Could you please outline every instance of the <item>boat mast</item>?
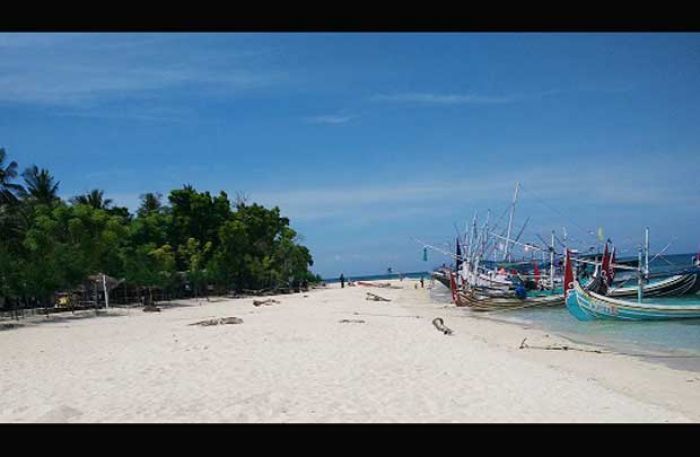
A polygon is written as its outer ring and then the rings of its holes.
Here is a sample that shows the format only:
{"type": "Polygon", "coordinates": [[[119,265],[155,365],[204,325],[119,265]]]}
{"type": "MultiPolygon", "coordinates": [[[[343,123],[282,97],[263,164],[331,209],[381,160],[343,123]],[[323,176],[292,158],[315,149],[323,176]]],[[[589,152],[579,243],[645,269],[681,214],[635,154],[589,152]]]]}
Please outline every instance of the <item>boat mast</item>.
{"type": "Polygon", "coordinates": [[[647,226],[645,229],[645,245],[644,249],[645,253],[645,265],[644,270],[645,278],[649,278],[649,229],[647,226]]]}
{"type": "Polygon", "coordinates": [[[486,249],[488,243],[489,237],[489,227],[490,213],[490,209],[487,210],[487,215],[484,227],[482,230],[484,234],[481,247],[482,255],[485,255],[486,249]]]}
{"type": "Polygon", "coordinates": [[[503,261],[507,261],[509,256],[509,242],[511,234],[512,224],[517,198],[519,187],[519,182],[516,182],[514,197],[512,202],[507,231],[506,242],[503,261]]]}
{"type": "Polygon", "coordinates": [[[638,303],[642,303],[643,293],[643,284],[642,257],[642,249],[641,246],[638,252],[638,303]]]}
{"type": "Polygon", "coordinates": [[[470,260],[473,252],[474,237],[476,220],[477,216],[477,212],[475,211],[472,222],[472,230],[467,230],[469,238],[468,250],[467,257],[470,260]]]}
{"type": "Polygon", "coordinates": [[[552,230],[551,235],[550,256],[550,275],[551,287],[553,291],[554,289],[554,243],[555,235],[554,230],[552,230]]]}

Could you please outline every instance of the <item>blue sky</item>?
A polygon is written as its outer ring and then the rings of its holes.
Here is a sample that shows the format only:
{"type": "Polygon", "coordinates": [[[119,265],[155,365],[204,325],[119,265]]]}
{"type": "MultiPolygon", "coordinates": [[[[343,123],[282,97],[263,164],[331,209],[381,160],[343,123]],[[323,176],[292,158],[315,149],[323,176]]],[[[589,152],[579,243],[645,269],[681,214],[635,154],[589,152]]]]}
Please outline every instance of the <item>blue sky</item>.
{"type": "Polygon", "coordinates": [[[99,187],[118,203],[136,209],[140,193],[169,190],[189,182],[199,190],[245,192],[255,202],[280,206],[314,254],[314,270],[324,276],[383,273],[389,265],[396,271],[417,271],[447,260],[431,252],[427,264],[412,237],[444,246],[475,212],[499,217],[511,201],[515,180],[523,184],[515,225],[531,217],[522,238],[537,241],[536,234],[546,235],[553,229],[584,245],[594,241],[584,232],[598,228],[632,254],[646,224],[651,228],[653,251],[673,242],[667,253],[700,250],[700,34],[415,33],[91,34],[0,34],[0,145],[23,167],[33,164],[50,169],[61,182],[60,191],[64,198],[99,187]]]}

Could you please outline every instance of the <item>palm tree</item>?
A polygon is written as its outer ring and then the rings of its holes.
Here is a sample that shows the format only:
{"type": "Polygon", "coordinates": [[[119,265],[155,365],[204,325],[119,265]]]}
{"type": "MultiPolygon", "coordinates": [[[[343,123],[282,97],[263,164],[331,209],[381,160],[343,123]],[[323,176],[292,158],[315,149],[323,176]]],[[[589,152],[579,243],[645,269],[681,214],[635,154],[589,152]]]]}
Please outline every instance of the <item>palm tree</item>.
{"type": "Polygon", "coordinates": [[[74,204],[83,204],[88,205],[96,209],[100,209],[107,210],[111,205],[113,201],[112,199],[104,199],[104,190],[94,189],[86,194],[77,196],[72,198],[71,201],[74,204]]]}
{"type": "Polygon", "coordinates": [[[57,192],[60,182],[55,180],[55,178],[51,175],[47,169],[39,169],[35,164],[31,167],[26,169],[22,174],[27,188],[21,191],[21,195],[26,199],[32,200],[38,203],[47,204],[51,204],[59,199],[57,192]]]}
{"type": "Polygon", "coordinates": [[[145,215],[152,212],[156,212],[160,210],[162,206],[161,199],[163,194],[157,193],[150,193],[150,192],[140,196],[141,200],[141,205],[138,210],[138,215],[145,215]]]}
{"type": "Polygon", "coordinates": [[[13,203],[17,201],[16,193],[20,193],[23,189],[21,185],[9,182],[17,177],[17,170],[18,164],[14,161],[10,162],[6,167],[4,164],[6,157],[6,152],[4,148],[0,148],[0,205],[9,203],[13,203]]]}

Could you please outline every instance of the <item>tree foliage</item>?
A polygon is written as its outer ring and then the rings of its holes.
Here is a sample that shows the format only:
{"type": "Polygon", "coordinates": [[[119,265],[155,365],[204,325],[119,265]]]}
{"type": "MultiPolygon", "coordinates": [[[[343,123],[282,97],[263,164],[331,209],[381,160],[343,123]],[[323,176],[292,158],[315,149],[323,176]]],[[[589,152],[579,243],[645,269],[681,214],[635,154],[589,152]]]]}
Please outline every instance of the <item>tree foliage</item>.
{"type": "Polygon", "coordinates": [[[162,204],[162,194],[148,193],[141,196],[141,204],[134,216],[126,208],[113,206],[102,190],[97,189],[64,202],[57,194],[59,182],[46,170],[32,165],[22,175],[25,185],[17,184],[17,162],[7,162],[5,150],[0,148],[0,299],[0,305],[29,299],[48,304],[54,292],[69,290],[84,282],[89,275],[100,273],[123,279],[132,287],[165,290],[177,295],[188,290],[199,296],[209,284],[220,290],[283,289],[318,280],[308,269],[314,264],[309,250],[300,244],[297,234],[277,207],[269,209],[239,197],[234,208],[225,192],[213,196],[208,192],[198,192],[191,184],[171,191],[167,197],[169,205],[162,204]]]}

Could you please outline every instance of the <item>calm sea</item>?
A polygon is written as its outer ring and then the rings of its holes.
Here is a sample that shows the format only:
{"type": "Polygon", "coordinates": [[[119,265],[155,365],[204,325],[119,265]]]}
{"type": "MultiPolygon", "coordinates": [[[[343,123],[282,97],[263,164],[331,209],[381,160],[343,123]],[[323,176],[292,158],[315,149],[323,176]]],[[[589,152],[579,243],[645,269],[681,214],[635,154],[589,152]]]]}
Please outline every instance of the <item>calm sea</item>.
{"type": "MultiPolygon", "coordinates": [[[[478,313],[482,317],[534,327],[560,335],[575,342],[597,345],[613,351],[635,355],[650,361],[662,363],[672,367],[700,372],[700,319],[667,321],[627,322],[601,320],[587,322],[577,321],[563,306],[559,308],[524,309],[504,312],[478,313]]],[[[692,266],[692,254],[680,254],[657,259],[649,265],[652,271],[674,270],[692,266]]],[[[436,282],[431,294],[435,301],[447,303],[452,301],[449,289],[436,282]]],[[[673,298],[673,302],[700,303],[700,295],[673,298]]],[[[472,312],[465,308],[466,313],[472,312]]]]}

